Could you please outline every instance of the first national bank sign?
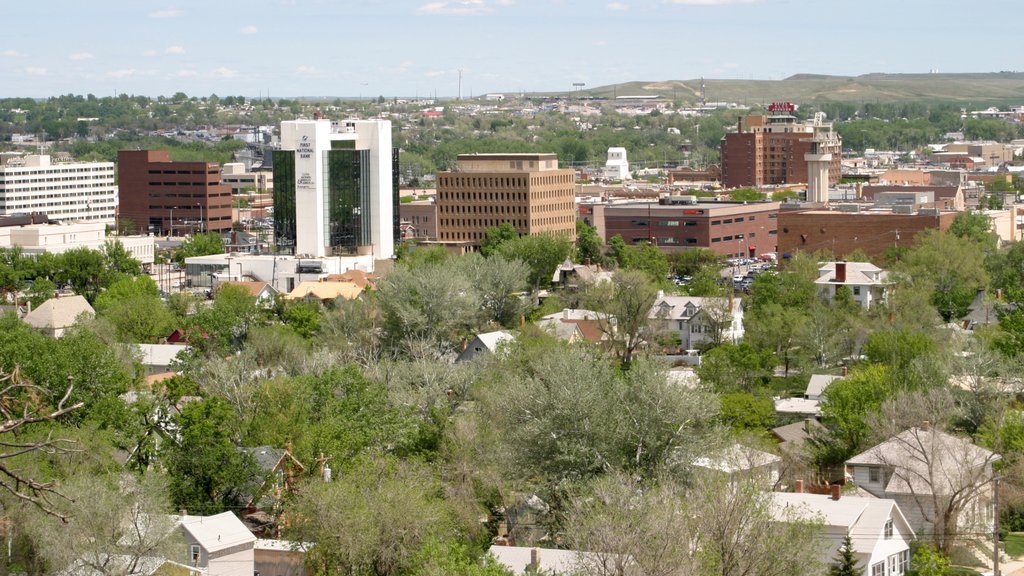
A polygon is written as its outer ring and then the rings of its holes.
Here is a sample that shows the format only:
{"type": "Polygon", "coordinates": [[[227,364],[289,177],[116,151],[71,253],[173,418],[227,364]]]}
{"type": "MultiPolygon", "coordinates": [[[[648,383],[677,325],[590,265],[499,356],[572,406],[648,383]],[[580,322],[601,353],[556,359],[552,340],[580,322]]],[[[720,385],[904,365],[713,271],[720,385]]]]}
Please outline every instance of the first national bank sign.
{"type": "Polygon", "coordinates": [[[315,172],[316,174],[316,165],[314,139],[308,134],[302,134],[297,144],[295,165],[297,178],[296,187],[301,190],[315,191],[316,185],[315,172]]]}

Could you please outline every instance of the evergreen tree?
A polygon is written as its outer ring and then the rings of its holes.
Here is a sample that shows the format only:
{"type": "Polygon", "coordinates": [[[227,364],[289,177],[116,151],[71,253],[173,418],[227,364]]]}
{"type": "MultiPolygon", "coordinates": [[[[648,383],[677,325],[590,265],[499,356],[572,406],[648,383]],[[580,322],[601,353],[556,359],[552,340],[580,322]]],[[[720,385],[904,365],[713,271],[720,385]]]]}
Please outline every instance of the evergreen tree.
{"type": "Polygon", "coordinates": [[[844,539],[837,558],[837,563],[831,566],[828,571],[829,576],[857,576],[863,573],[858,565],[855,555],[851,538],[848,534],[844,539]]]}
{"type": "Polygon", "coordinates": [[[836,559],[837,563],[831,566],[829,570],[829,576],[856,576],[861,574],[855,555],[851,538],[848,534],[844,539],[838,555],[836,559]]]}

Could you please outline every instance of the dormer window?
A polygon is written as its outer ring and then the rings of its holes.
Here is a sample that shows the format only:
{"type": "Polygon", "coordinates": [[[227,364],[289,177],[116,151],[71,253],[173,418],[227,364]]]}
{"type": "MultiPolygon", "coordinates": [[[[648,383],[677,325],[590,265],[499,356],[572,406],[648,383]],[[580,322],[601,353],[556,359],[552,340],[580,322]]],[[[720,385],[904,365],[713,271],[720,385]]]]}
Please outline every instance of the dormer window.
{"type": "Polygon", "coordinates": [[[884,537],[887,539],[891,539],[893,535],[893,523],[892,519],[887,519],[884,528],[884,537]]]}

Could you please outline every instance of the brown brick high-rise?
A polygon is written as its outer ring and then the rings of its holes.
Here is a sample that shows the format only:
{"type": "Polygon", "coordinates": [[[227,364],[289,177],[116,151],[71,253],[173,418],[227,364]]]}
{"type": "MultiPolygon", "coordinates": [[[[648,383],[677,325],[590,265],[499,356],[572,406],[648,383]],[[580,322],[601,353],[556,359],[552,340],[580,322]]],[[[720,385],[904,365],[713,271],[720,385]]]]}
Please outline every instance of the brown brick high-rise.
{"type": "MultiPolygon", "coordinates": [[[[828,123],[797,122],[794,116],[783,114],[748,116],[739,120],[736,133],[725,134],[721,142],[722,183],[725,188],[756,187],[809,182],[808,166],[804,155],[812,152],[811,140],[817,132],[824,130],[832,131],[828,123]]],[[[830,138],[829,149],[818,151],[832,153],[832,162],[829,168],[829,185],[833,186],[838,183],[841,175],[841,142],[836,134],[833,142],[830,138]]]]}
{"type": "Polygon", "coordinates": [[[208,231],[228,231],[232,228],[231,187],[220,180],[220,164],[213,162],[172,162],[168,150],[141,150],[137,151],[118,151],[119,206],[118,215],[120,220],[131,219],[140,233],[152,232],[163,235],[208,231]]]}
{"type": "Polygon", "coordinates": [[[575,171],[570,169],[559,169],[556,154],[459,154],[457,170],[437,174],[437,239],[441,242],[465,242],[478,247],[486,230],[510,222],[520,235],[557,234],[575,241],[575,171]]]}

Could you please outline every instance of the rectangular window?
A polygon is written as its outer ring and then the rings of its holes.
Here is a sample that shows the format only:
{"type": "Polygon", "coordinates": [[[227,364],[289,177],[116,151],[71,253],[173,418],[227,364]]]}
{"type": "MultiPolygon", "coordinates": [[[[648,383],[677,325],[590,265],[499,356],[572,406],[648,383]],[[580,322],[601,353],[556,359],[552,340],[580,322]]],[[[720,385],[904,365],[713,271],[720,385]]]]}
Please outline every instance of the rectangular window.
{"type": "Polygon", "coordinates": [[[680,226],[679,221],[673,220],[669,220],[667,221],[659,221],[658,224],[660,226],[672,227],[676,227],[680,226]]]}
{"type": "Polygon", "coordinates": [[[686,226],[696,226],[698,222],[694,221],[685,221],[683,225],[686,226]]]}
{"type": "Polygon", "coordinates": [[[874,564],[871,568],[871,576],[885,576],[885,561],[874,564]]]}
{"type": "Polygon", "coordinates": [[[721,220],[713,220],[712,222],[711,220],[711,225],[719,225],[721,224],[721,220]]]}
{"type": "Polygon", "coordinates": [[[724,221],[723,219],[723,224],[729,224],[733,223],[733,220],[731,219],[725,219],[724,221]]]}
{"type": "Polygon", "coordinates": [[[859,296],[861,293],[861,287],[859,286],[853,286],[852,291],[854,296],[859,296]]]}
{"type": "Polygon", "coordinates": [[[198,566],[201,556],[201,550],[199,544],[191,544],[189,551],[189,556],[193,566],[198,566]]]}
{"type": "Polygon", "coordinates": [[[876,467],[869,467],[869,481],[872,483],[876,483],[880,482],[880,470],[876,467]]]}
{"type": "Polygon", "coordinates": [[[712,242],[714,243],[718,243],[721,242],[721,238],[712,238],[712,242]]]}
{"type": "Polygon", "coordinates": [[[900,568],[899,573],[904,574],[910,570],[910,563],[911,557],[909,549],[903,551],[900,555],[900,568]]]}
{"type": "Polygon", "coordinates": [[[690,245],[697,244],[697,240],[693,238],[686,238],[685,241],[686,244],[690,245]]]}
{"type": "Polygon", "coordinates": [[[888,519],[884,526],[884,537],[887,539],[891,538],[893,534],[893,523],[892,519],[888,519]]]}

